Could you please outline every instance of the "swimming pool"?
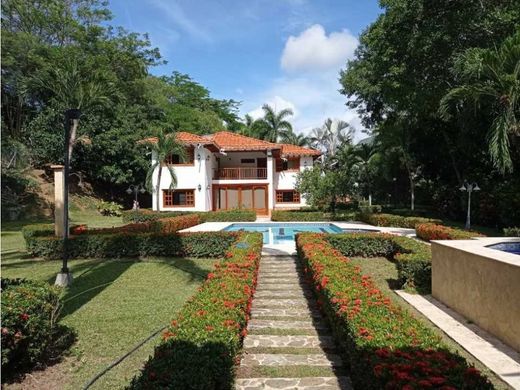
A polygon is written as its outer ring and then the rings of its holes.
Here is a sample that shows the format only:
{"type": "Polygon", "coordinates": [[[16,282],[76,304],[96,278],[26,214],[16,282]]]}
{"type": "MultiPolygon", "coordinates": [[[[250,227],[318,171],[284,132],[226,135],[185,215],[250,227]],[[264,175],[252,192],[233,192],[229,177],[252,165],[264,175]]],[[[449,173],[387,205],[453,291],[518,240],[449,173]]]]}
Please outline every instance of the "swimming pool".
{"type": "Polygon", "coordinates": [[[499,243],[488,246],[488,248],[498,250],[509,253],[520,255],[520,242],[506,242],[502,243],[499,243]]]}
{"type": "Polygon", "coordinates": [[[365,232],[373,230],[355,229],[343,229],[331,223],[247,223],[235,223],[223,229],[226,231],[244,231],[261,232],[263,235],[263,244],[288,244],[294,241],[296,234],[302,232],[329,233],[358,232],[365,232]]]}

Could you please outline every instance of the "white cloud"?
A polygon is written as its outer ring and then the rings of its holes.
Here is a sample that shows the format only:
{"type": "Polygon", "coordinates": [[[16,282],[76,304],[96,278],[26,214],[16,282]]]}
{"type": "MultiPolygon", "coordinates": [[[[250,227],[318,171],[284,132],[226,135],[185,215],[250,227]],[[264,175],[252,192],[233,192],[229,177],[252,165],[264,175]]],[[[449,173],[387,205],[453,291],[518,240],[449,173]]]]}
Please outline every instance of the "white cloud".
{"type": "Polygon", "coordinates": [[[212,39],[209,33],[203,29],[199,23],[197,23],[188,16],[177,2],[169,0],[151,0],[151,4],[160,9],[165,16],[174,23],[175,27],[178,27],[191,36],[201,41],[210,42],[212,39]]]}
{"type": "Polygon", "coordinates": [[[297,36],[290,36],[286,42],[284,50],[281,59],[281,65],[284,70],[291,71],[312,71],[333,69],[337,69],[345,64],[346,60],[353,58],[354,52],[358,44],[358,39],[345,29],[340,32],[332,32],[327,36],[324,28],[320,24],[315,24],[307,29],[297,36]]]}
{"type": "Polygon", "coordinates": [[[290,109],[294,112],[293,119],[298,116],[298,112],[295,106],[292,102],[285,99],[279,96],[275,95],[270,98],[266,99],[257,107],[249,112],[248,113],[253,119],[257,119],[264,116],[264,112],[262,106],[265,104],[267,104],[274,108],[276,112],[280,111],[284,109],[290,109]]]}

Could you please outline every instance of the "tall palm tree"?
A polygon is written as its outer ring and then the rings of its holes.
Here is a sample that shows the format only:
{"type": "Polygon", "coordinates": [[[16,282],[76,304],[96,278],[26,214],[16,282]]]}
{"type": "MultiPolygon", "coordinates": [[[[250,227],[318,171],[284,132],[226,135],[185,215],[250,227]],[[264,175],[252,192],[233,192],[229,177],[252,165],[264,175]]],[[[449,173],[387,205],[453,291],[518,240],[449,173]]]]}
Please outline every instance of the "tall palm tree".
{"type": "Polygon", "coordinates": [[[515,35],[505,40],[501,46],[494,49],[470,49],[461,58],[458,63],[460,76],[465,80],[465,84],[448,92],[440,102],[440,112],[442,117],[449,118],[452,103],[463,102],[472,103],[477,109],[484,105],[491,107],[493,120],[488,133],[489,152],[494,165],[502,173],[510,172],[513,168],[510,146],[510,138],[514,136],[520,137],[520,30],[515,35]]]}
{"type": "Polygon", "coordinates": [[[344,143],[348,144],[352,142],[354,130],[348,123],[341,120],[333,120],[328,118],[321,127],[313,129],[310,138],[312,144],[323,151],[328,156],[335,156],[344,143]]]}
{"type": "Polygon", "coordinates": [[[309,138],[302,134],[297,134],[291,131],[292,132],[287,132],[283,134],[282,133],[281,140],[286,143],[304,147],[309,146],[310,141],[309,138]]]}
{"type": "Polygon", "coordinates": [[[172,166],[166,164],[166,160],[170,155],[175,154],[180,156],[181,161],[186,161],[186,150],[185,146],[178,142],[174,133],[165,133],[163,129],[158,129],[155,135],[155,139],[152,139],[142,142],[152,150],[153,162],[147,172],[146,179],[146,186],[150,192],[155,192],[156,198],[156,210],[159,211],[160,191],[160,186],[163,168],[166,167],[171,179],[170,189],[176,188],[177,183],[177,178],[174,170],[172,166]],[[155,188],[153,186],[153,174],[158,167],[158,173],[157,182],[155,188]]]}
{"type": "Polygon", "coordinates": [[[262,107],[264,114],[263,118],[258,119],[258,125],[262,128],[264,135],[263,139],[272,142],[277,142],[285,133],[292,132],[292,124],[286,119],[294,114],[291,109],[284,109],[278,112],[276,112],[274,108],[265,103],[262,107]]]}

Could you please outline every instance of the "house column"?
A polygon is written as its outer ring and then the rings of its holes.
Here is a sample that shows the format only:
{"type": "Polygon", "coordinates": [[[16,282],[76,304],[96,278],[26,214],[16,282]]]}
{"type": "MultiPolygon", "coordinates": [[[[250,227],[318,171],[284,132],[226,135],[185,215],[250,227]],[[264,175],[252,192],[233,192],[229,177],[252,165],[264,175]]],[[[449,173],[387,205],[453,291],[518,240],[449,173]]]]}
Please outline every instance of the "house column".
{"type": "Polygon", "coordinates": [[[267,169],[268,191],[268,212],[270,216],[271,212],[274,208],[274,160],[272,155],[272,151],[268,150],[270,151],[267,151],[267,169]]]}

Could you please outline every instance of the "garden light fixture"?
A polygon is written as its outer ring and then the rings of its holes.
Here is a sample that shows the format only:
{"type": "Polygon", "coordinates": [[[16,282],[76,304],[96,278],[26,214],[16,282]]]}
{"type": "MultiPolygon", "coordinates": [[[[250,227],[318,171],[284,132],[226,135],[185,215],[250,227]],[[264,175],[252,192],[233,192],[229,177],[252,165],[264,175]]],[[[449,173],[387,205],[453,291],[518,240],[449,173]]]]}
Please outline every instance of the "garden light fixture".
{"type": "Polygon", "coordinates": [[[467,215],[466,219],[465,228],[465,229],[469,230],[470,228],[471,223],[470,219],[471,209],[471,193],[475,191],[475,192],[480,191],[480,188],[476,182],[471,183],[465,182],[464,183],[459,189],[461,191],[467,191],[468,193],[467,215]]]}

